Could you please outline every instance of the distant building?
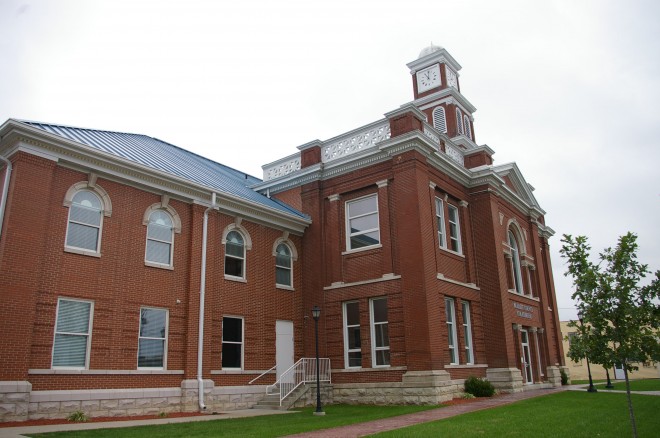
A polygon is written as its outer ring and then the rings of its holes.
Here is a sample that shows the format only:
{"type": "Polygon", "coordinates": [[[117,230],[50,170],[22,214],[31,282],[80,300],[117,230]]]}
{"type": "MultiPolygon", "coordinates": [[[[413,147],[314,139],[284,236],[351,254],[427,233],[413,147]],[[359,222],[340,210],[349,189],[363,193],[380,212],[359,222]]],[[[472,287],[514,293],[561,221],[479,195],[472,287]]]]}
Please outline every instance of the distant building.
{"type": "MultiPolygon", "coordinates": [[[[560,323],[563,342],[563,350],[565,353],[565,363],[569,372],[572,381],[579,380],[588,380],[588,374],[586,360],[574,361],[569,358],[568,353],[572,338],[575,334],[576,328],[567,326],[570,321],[561,321],[560,323]]],[[[629,378],[635,379],[656,378],[660,378],[660,363],[650,361],[648,362],[634,363],[633,365],[638,367],[638,370],[629,373],[629,378]]],[[[606,372],[603,366],[590,362],[591,373],[593,379],[606,379],[606,372]]],[[[613,368],[608,370],[611,380],[621,380],[625,379],[623,368],[619,364],[613,368]]]]}
{"type": "MultiPolygon", "coordinates": [[[[382,119],[326,141],[313,141],[298,148],[298,152],[264,167],[263,181],[151,137],[9,119],[0,128],[0,157],[4,157],[0,175],[3,219],[0,243],[0,420],[61,417],[79,409],[92,416],[245,408],[264,402],[267,385],[274,391],[310,374],[309,368],[290,375],[285,370],[316,354],[312,307],[320,306],[320,355],[323,359],[326,401],[350,403],[437,403],[461,394],[464,379],[471,375],[486,377],[505,392],[560,385],[560,368],[564,362],[548,244],[553,232],[545,223],[544,214],[516,163],[493,165],[493,149],[475,142],[474,106],[460,93],[459,65],[445,49],[431,46],[409,65],[415,99],[388,113],[382,119]]],[[[299,390],[283,402],[291,404],[305,390],[299,390]]],[[[246,138],[243,150],[248,153],[251,139],[246,138]]]]}

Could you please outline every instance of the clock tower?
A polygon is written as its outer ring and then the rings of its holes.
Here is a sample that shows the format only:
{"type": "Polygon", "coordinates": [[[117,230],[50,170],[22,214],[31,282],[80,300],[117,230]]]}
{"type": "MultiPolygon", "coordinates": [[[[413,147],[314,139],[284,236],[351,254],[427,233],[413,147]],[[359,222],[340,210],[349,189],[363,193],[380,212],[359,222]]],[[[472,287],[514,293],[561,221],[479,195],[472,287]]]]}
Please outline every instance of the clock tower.
{"type": "Polygon", "coordinates": [[[442,47],[432,45],[423,49],[416,60],[407,64],[413,79],[414,104],[427,114],[428,121],[432,123],[437,130],[447,134],[450,138],[461,137],[464,141],[474,144],[473,112],[477,109],[461,94],[458,72],[461,68],[460,64],[442,47]]]}

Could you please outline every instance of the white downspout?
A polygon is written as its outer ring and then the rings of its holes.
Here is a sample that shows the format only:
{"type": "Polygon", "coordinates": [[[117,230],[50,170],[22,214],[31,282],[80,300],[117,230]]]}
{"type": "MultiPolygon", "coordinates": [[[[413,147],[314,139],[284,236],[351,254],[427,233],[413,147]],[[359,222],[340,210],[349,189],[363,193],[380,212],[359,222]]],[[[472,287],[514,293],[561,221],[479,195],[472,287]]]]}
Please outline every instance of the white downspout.
{"type": "Polygon", "coordinates": [[[198,388],[199,408],[204,411],[206,407],[204,401],[204,394],[203,367],[203,349],[204,327],[205,295],[206,263],[207,241],[208,213],[216,207],[216,193],[212,193],[212,205],[205,210],[203,220],[202,256],[201,263],[200,298],[199,321],[198,350],[198,363],[197,374],[198,388]]]}
{"type": "Polygon", "coordinates": [[[11,162],[6,158],[0,155],[0,160],[6,164],[5,178],[4,180],[2,194],[0,198],[0,237],[2,234],[2,230],[5,210],[6,208],[6,202],[8,194],[8,188],[10,180],[12,170],[12,166],[11,162]]]}

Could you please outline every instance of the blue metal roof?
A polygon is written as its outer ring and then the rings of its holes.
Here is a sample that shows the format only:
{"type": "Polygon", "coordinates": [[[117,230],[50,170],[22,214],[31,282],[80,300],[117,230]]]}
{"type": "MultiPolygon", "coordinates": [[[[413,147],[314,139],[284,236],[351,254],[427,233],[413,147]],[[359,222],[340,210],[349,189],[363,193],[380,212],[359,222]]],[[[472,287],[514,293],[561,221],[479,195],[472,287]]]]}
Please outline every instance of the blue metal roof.
{"type": "Polygon", "coordinates": [[[221,192],[225,192],[279,211],[305,218],[309,217],[279,200],[262,195],[249,187],[262,181],[260,179],[213,161],[169,143],[144,135],[79,128],[21,120],[20,122],[41,130],[139,164],[176,176],[221,192]]]}

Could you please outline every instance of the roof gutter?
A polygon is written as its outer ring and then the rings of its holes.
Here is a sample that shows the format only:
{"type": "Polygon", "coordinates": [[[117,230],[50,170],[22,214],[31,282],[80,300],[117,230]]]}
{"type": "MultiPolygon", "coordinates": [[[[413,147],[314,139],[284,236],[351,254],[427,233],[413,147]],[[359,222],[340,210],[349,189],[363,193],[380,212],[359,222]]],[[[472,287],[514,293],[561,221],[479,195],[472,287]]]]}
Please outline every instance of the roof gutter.
{"type": "Polygon", "coordinates": [[[10,160],[0,155],[0,161],[5,163],[6,167],[2,193],[0,199],[0,237],[2,234],[2,230],[5,210],[8,193],[8,188],[10,180],[12,169],[12,165],[10,160]]]}
{"type": "Polygon", "coordinates": [[[200,293],[199,322],[198,345],[197,372],[199,408],[203,411],[207,408],[204,402],[203,360],[204,317],[205,307],[205,291],[206,269],[207,238],[208,220],[208,215],[210,211],[216,208],[216,193],[212,192],[212,205],[204,211],[203,224],[202,251],[201,266],[200,293]]]}

